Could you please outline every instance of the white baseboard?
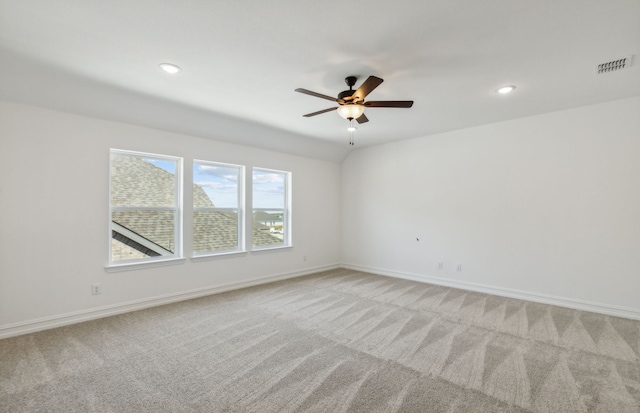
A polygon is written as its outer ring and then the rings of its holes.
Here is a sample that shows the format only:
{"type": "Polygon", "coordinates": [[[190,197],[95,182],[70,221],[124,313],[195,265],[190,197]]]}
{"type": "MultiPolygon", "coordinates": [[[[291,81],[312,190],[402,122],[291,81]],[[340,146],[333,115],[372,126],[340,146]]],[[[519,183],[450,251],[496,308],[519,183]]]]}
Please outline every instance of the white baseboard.
{"type": "Polygon", "coordinates": [[[62,314],[15,323],[0,326],[0,339],[11,337],[82,322],[148,308],[206,296],[224,292],[273,282],[340,268],[339,264],[310,268],[303,270],[255,278],[251,280],[242,282],[225,284],[158,296],[117,304],[62,314]]]}
{"type": "Polygon", "coordinates": [[[553,305],[632,319],[640,320],[640,309],[618,306],[563,297],[554,296],[498,287],[419,274],[353,264],[335,264],[325,266],[310,268],[304,270],[259,277],[248,281],[226,284],[148,298],[117,304],[62,314],[10,324],[0,326],[0,339],[16,336],[96,319],[148,308],[239,289],[336,269],[341,268],[444,286],[553,305]]]}
{"type": "Polygon", "coordinates": [[[341,267],[349,269],[381,275],[450,287],[512,298],[553,305],[574,309],[631,319],[640,320],[640,308],[631,308],[570,298],[534,293],[518,290],[492,286],[425,275],[359,265],[342,263],[341,267]]]}

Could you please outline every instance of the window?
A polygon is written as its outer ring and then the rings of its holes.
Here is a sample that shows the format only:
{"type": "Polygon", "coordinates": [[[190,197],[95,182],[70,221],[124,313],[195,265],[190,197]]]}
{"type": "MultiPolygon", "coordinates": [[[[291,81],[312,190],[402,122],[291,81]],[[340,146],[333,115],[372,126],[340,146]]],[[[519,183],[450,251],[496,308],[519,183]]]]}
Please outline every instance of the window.
{"type": "Polygon", "coordinates": [[[244,167],[234,165],[194,160],[193,169],[193,249],[194,255],[205,255],[244,250],[243,234],[244,230],[244,199],[243,195],[244,167]]]}
{"type": "Polygon", "coordinates": [[[178,258],[182,256],[181,229],[182,213],[181,209],[182,189],[181,184],[182,158],[118,150],[112,149],[110,155],[110,221],[111,237],[109,263],[135,262],[152,261],[170,258],[178,258]]]}
{"type": "Polygon", "coordinates": [[[290,212],[290,172],[254,168],[252,177],[253,197],[253,247],[259,249],[291,245],[290,212]]]}

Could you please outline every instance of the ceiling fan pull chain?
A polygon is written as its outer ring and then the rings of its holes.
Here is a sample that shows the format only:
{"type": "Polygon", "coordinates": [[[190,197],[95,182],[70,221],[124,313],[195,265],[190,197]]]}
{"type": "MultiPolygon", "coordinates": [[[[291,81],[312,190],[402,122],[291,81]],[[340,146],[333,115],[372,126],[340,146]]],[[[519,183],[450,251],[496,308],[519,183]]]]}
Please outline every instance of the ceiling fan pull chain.
{"type": "Polygon", "coordinates": [[[349,126],[347,129],[349,132],[350,140],[349,144],[352,146],[355,146],[354,139],[355,132],[357,128],[354,123],[354,119],[353,118],[349,118],[349,126]]]}

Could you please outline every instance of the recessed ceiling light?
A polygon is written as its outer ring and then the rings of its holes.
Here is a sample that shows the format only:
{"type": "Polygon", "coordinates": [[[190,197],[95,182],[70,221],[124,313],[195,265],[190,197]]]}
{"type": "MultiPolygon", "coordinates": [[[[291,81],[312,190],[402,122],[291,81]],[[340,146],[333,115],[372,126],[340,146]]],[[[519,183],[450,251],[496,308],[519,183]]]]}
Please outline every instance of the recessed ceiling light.
{"type": "Polygon", "coordinates": [[[507,94],[513,91],[516,87],[512,85],[507,85],[509,86],[504,86],[498,89],[497,90],[498,93],[503,94],[507,94]]]}
{"type": "Polygon", "coordinates": [[[166,72],[171,74],[175,74],[181,71],[181,68],[176,65],[169,63],[161,63],[159,66],[166,72]]]}

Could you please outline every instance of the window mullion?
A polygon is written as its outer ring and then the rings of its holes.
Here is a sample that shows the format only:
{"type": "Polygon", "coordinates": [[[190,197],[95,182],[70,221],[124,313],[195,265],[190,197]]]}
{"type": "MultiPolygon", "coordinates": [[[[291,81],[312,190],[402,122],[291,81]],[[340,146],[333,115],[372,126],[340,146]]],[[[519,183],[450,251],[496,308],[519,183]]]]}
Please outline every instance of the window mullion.
{"type": "Polygon", "coordinates": [[[176,207],[167,207],[169,206],[156,207],[142,206],[138,207],[116,206],[111,206],[112,211],[120,211],[124,212],[137,211],[176,211],[179,209],[176,207]]]}

